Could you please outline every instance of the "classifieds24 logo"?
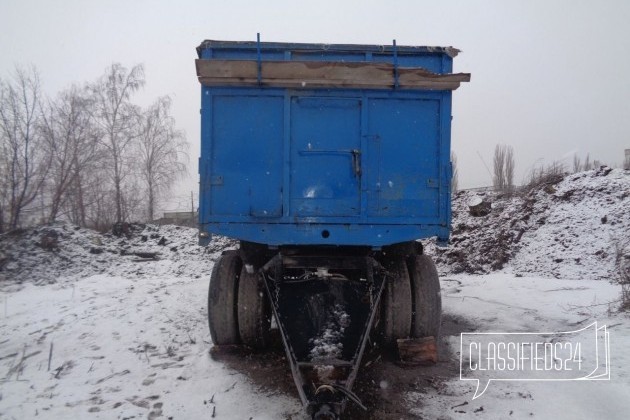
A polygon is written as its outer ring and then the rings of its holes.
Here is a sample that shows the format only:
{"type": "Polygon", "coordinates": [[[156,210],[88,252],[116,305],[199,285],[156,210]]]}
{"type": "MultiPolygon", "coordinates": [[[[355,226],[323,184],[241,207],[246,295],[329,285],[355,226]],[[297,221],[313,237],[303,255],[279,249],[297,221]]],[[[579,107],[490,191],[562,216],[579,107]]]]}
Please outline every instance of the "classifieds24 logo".
{"type": "Polygon", "coordinates": [[[599,327],[595,321],[588,326],[575,331],[543,333],[462,333],[460,344],[460,380],[469,381],[476,381],[476,388],[473,399],[482,396],[492,381],[563,381],[586,380],[610,380],[610,358],[609,333],[605,325],[599,327]]]}

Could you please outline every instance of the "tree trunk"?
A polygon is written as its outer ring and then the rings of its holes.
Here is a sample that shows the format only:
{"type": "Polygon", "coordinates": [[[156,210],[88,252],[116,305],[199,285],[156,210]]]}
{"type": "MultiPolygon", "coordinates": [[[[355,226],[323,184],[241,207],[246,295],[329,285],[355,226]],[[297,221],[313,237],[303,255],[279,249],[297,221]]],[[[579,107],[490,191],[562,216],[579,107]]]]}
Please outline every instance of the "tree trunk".
{"type": "Polygon", "coordinates": [[[153,183],[149,181],[148,190],[148,222],[152,222],[154,218],[154,212],[155,198],[153,188],[154,190],[153,183]]]}
{"type": "Polygon", "coordinates": [[[111,142],[113,151],[114,167],[114,186],[115,190],[116,212],[116,222],[118,223],[123,222],[122,195],[121,186],[121,180],[119,162],[120,158],[116,150],[116,146],[113,133],[111,135],[111,142]]]}
{"type": "Polygon", "coordinates": [[[76,154],[73,159],[74,172],[74,180],[76,192],[75,195],[74,212],[75,212],[78,224],[83,227],[86,227],[86,219],[84,199],[83,195],[82,182],[81,169],[76,154]]]}

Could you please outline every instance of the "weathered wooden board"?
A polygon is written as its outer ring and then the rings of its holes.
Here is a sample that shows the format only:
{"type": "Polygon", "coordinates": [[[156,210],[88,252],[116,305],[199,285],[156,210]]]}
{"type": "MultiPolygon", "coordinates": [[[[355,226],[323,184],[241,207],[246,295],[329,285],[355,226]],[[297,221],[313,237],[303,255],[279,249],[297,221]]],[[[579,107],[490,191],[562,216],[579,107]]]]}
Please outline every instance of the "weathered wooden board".
{"type": "MultiPolygon", "coordinates": [[[[260,82],[261,86],[296,88],[331,87],[364,88],[394,88],[394,66],[390,63],[286,61],[262,61],[261,66],[261,78],[260,82]]],[[[258,62],[250,60],[196,60],[197,73],[200,83],[207,86],[258,86],[258,62]]],[[[400,88],[407,88],[437,90],[453,90],[458,88],[461,82],[469,82],[470,74],[463,73],[453,74],[436,74],[421,68],[400,67],[398,71],[400,88]]]]}
{"type": "Polygon", "coordinates": [[[402,364],[413,366],[418,366],[435,364],[438,360],[437,347],[436,341],[434,337],[422,337],[424,338],[408,339],[398,339],[397,341],[398,351],[402,364]]]}

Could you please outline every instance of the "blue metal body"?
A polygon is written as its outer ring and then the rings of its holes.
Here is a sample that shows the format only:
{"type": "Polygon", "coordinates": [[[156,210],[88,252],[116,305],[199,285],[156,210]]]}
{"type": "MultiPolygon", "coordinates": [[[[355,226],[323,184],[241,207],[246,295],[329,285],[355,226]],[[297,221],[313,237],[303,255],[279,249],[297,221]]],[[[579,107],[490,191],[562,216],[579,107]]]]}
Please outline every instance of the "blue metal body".
{"type": "MultiPolygon", "coordinates": [[[[441,241],[448,240],[450,220],[450,152],[451,92],[407,89],[300,89],[257,87],[215,87],[201,86],[201,155],[199,163],[200,185],[200,231],[271,245],[355,245],[376,247],[435,236],[441,241]]],[[[452,71],[452,58],[444,51],[420,47],[398,47],[269,43],[214,42],[202,45],[198,50],[201,59],[275,60],[393,62],[394,54],[398,66],[421,67],[443,75],[452,71]]]]}

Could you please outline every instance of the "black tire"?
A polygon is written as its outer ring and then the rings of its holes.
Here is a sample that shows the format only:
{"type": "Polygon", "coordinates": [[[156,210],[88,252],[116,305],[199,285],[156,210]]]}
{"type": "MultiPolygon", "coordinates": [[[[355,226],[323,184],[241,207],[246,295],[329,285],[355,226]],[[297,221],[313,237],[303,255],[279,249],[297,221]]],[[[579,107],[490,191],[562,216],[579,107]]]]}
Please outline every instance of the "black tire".
{"type": "Polygon", "coordinates": [[[240,336],[242,343],[254,349],[261,350],[267,347],[270,341],[271,313],[270,303],[267,298],[264,286],[263,281],[257,273],[249,274],[243,266],[240,277],[238,291],[238,323],[240,336]]]}
{"type": "Polygon", "coordinates": [[[411,332],[412,314],[412,297],[410,280],[406,264],[402,258],[397,258],[386,267],[391,275],[388,280],[381,303],[381,334],[383,341],[386,346],[396,346],[396,339],[408,338],[411,332]]]}
{"type": "Polygon", "coordinates": [[[409,259],[409,270],[413,294],[413,310],[411,335],[415,338],[433,336],[437,342],[440,336],[441,320],[441,299],[440,286],[438,274],[434,263],[430,257],[426,255],[417,255],[409,259]]]}
{"type": "Polygon", "coordinates": [[[234,250],[229,250],[224,252],[220,258],[216,261],[212,271],[209,288],[208,301],[208,316],[211,339],[215,345],[232,345],[240,343],[237,315],[237,306],[238,286],[242,263],[238,251],[234,250]]]}

